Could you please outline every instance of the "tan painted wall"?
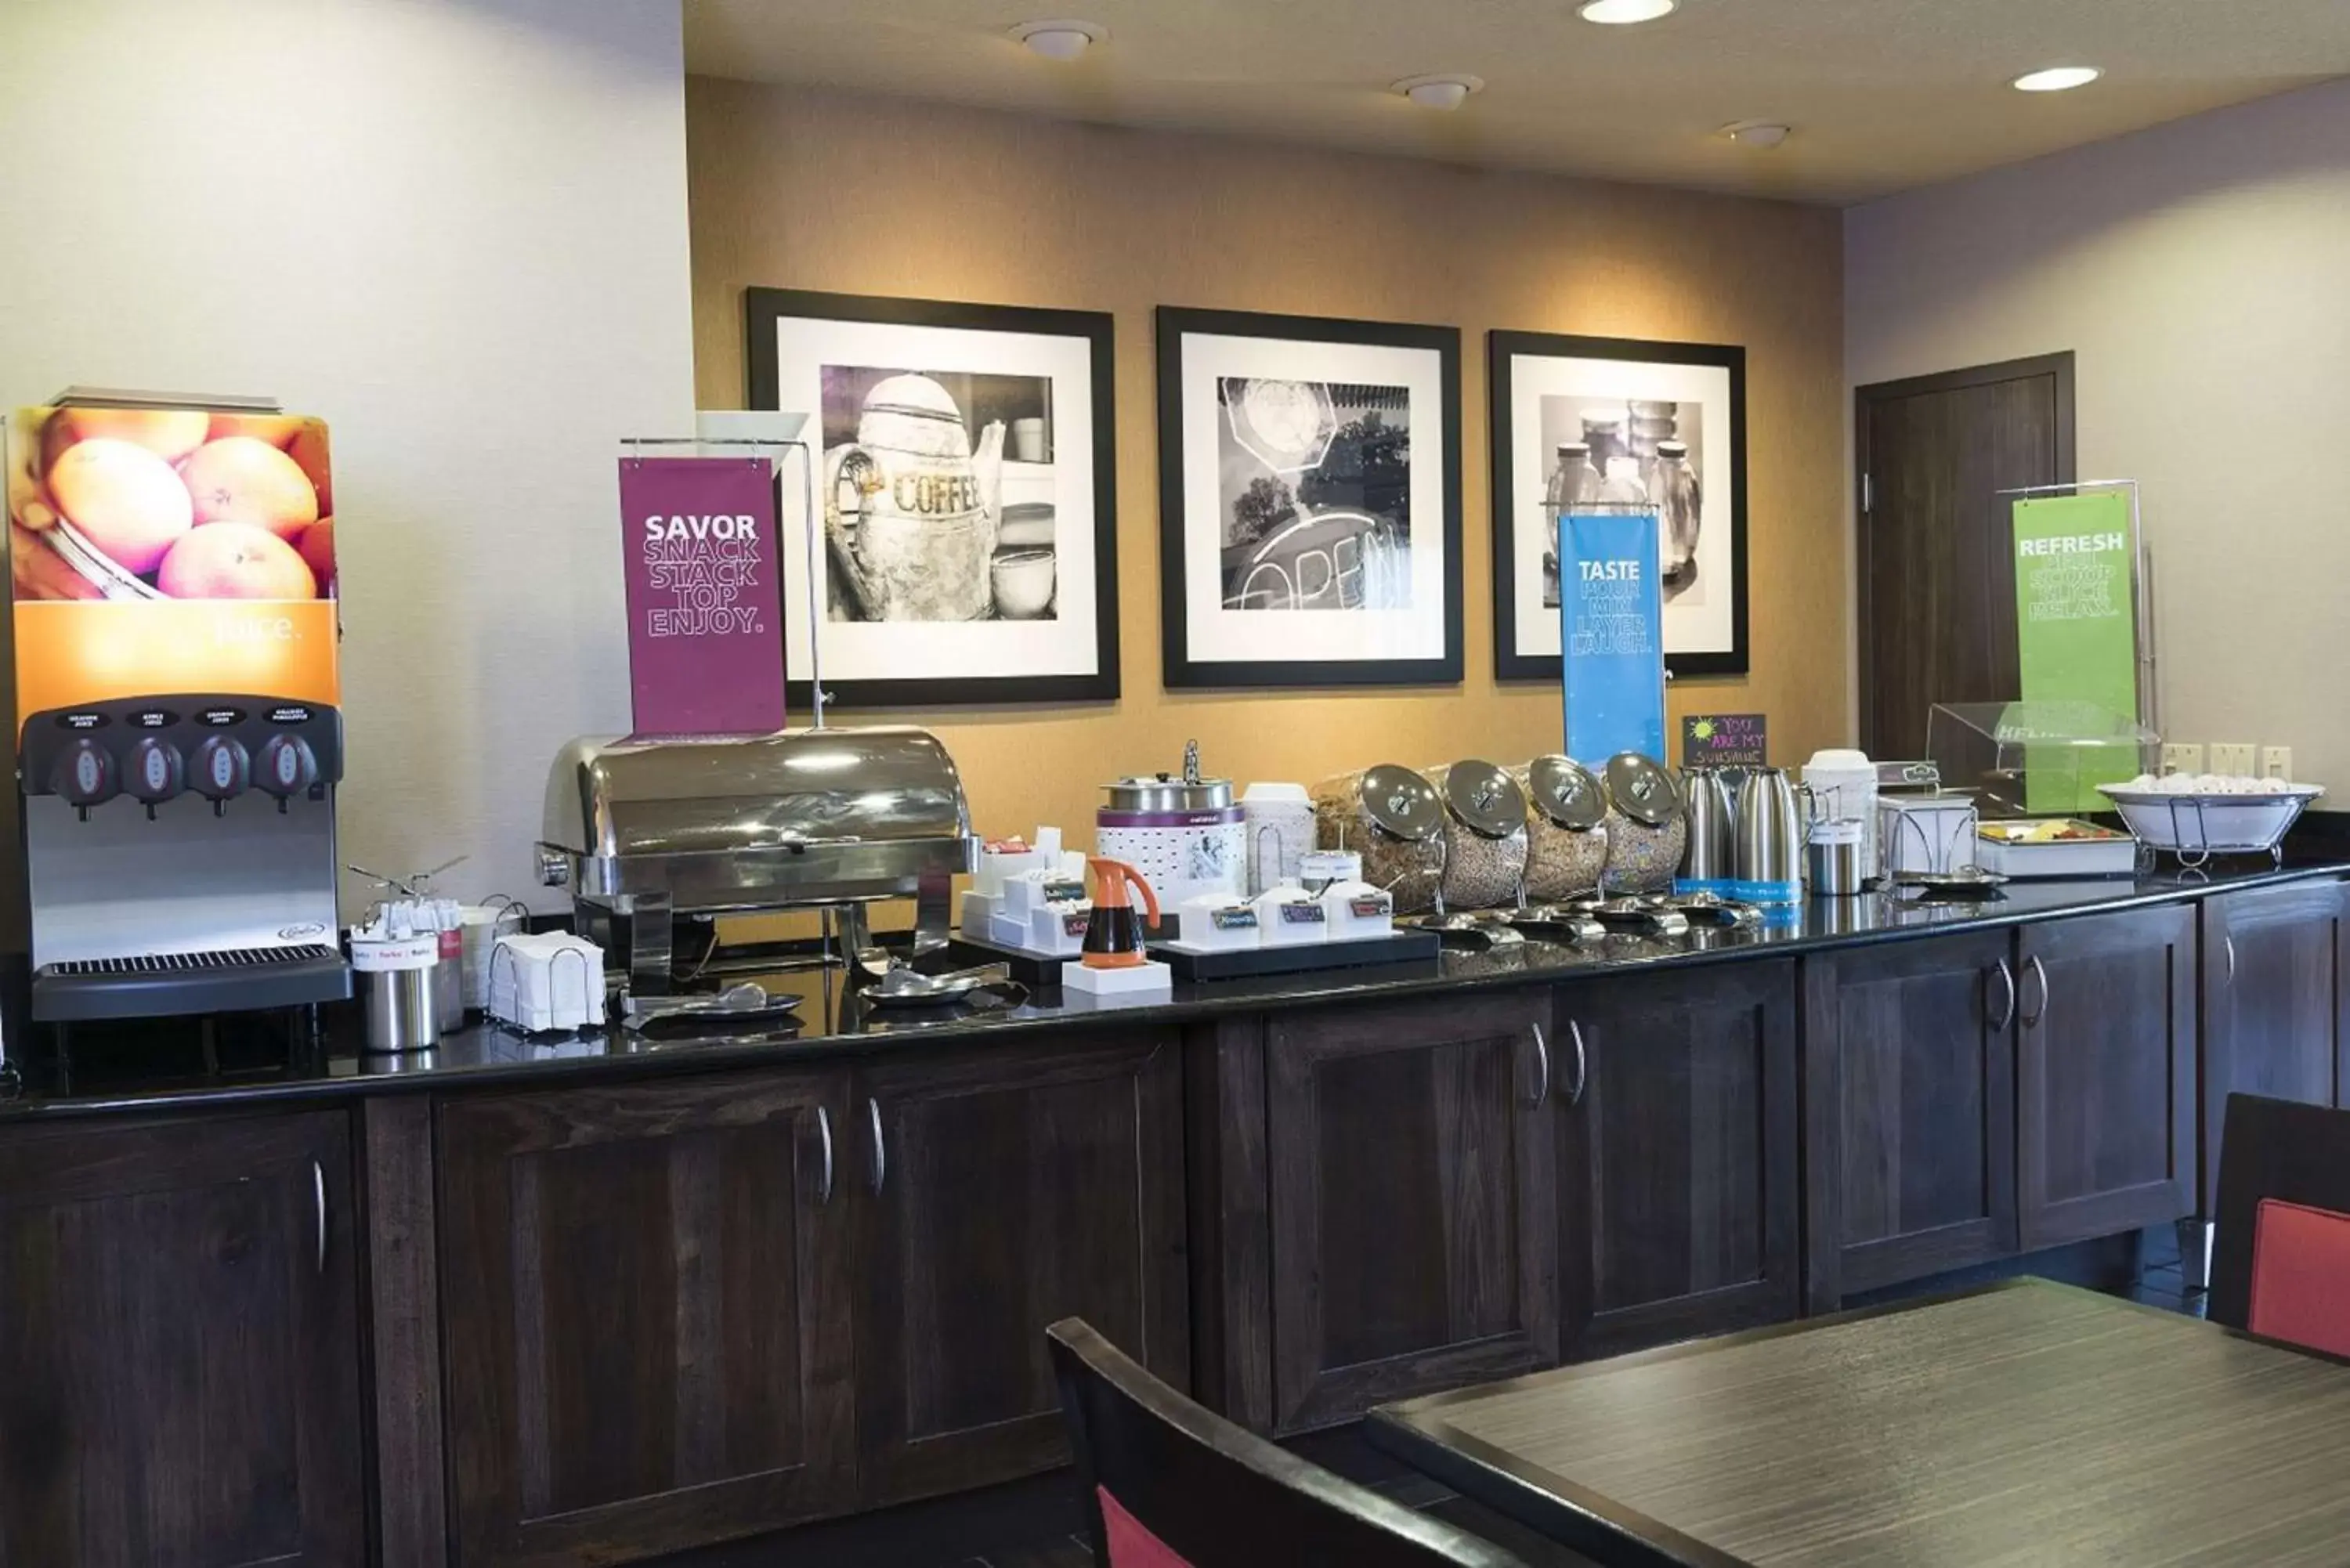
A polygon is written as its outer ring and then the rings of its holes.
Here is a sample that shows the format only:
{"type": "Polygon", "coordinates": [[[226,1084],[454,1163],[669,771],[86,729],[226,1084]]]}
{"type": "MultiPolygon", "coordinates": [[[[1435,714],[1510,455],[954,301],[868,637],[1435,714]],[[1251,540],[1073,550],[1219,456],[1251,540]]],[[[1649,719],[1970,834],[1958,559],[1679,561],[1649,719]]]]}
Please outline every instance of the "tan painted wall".
{"type": "Polygon", "coordinates": [[[2154,571],[2161,727],[2175,741],[2291,745],[2297,776],[2340,789],[2350,784],[2350,729],[2341,701],[2342,585],[2350,576],[2343,450],[2350,412],[2350,83],[2337,82],[2208,114],[1981,176],[1854,209],[1847,216],[1847,340],[1850,378],[1856,385],[2070,348],[2076,354],[2077,467],[2081,479],[2138,479],[2154,571]]]}
{"type": "Polygon", "coordinates": [[[742,290],[756,285],[1110,311],[1116,317],[1122,699],[1115,704],[893,714],[936,729],[961,763],[981,830],[998,835],[1054,822],[1087,834],[1103,780],[1176,764],[1185,738],[1198,737],[1211,774],[1305,782],[1373,760],[1432,763],[1471,753],[1514,762],[1561,743],[1556,687],[1494,681],[1483,334],[1491,327],[1741,343],[1749,348],[1752,678],[1687,683],[1675,708],[1768,712],[1775,753],[1797,759],[1845,734],[1847,653],[1841,566],[1843,431],[1839,217],[1829,211],[1198,137],[1141,132],[690,77],[687,99],[697,388],[702,407],[739,407],[743,398],[742,290]],[[1163,304],[1451,324],[1462,329],[1466,680],[1457,687],[1351,693],[1169,694],[1159,684],[1157,478],[1151,310],[1163,304]]]}

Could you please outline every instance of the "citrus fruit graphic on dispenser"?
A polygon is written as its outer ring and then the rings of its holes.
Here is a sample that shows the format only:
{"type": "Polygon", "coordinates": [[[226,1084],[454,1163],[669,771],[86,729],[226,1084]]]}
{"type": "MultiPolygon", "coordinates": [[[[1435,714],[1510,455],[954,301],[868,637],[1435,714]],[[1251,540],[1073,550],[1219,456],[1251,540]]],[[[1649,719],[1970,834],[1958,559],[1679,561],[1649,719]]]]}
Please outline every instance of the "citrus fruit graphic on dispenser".
{"type": "Polygon", "coordinates": [[[159,691],[248,691],[329,705],[338,701],[333,499],[327,429],[320,421],[301,416],[171,408],[71,407],[21,410],[9,429],[6,492],[19,713],[26,714],[159,691]]]}

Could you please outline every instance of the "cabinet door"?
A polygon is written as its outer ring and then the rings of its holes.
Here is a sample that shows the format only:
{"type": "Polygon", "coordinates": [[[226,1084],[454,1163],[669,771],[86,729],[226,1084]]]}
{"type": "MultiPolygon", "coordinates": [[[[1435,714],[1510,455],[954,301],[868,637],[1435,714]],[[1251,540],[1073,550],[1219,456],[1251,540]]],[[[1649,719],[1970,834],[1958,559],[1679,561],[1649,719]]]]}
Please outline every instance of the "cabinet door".
{"type": "Polygon", "coordinates": [[[2202,904],[2202,1154],[2198,1213],[2214,1215],[2226,1097],[2239,1092],[2329,1106],[2343,1104],[2350,1033],[2350,995],[2344,985],[2350,935],[2343,882],[2318,882],[2216,895],[2202,904]]]}
{"type": "Polygon", "coordinates": [[[2197,1032],[2196,910],[2177,905],[2033,924],[2019,931],[2018,1189],[2020,1244],[2030,1251],[2168,1222],[2193,1211],[2197,1032]]]}
{"type": "Polygon", "coordinates": [[[1750,961],[1694,971],[1606,978],[1560,992],[1562,1050],[1575,1061],[1562,1114],[1561,1286],[1569,1360],[1792,1318],[1799,1308],[1796,986],[1793,963],[1750,961]]]}
{"type": "Polygon", "coordinates": [[[247,1564],[357,1568],[365,1559],[357,1283],[348,1116],[338,1111],[202,1121],[13,1130],[0,1143],[0,1561],[47,1568],[222,1568],[247,1564]]]}
{"type": "Polygon", "coordinates": [[[1275,1017],[1268,1023],[1266,1096],[1275,1429],[1293,1431],[1347,1419],[1381,1401],[1548,1366],[1557,1358],[1555,1132],[1546,1099],[1562,1064],[1549,1054],[1547,993],[1534,992],[1275,1017]]]}
{"type": "Polygon", "coordinates": [[[865,1218],[858,1230],[858,1382],[860,1495],[868,1505],[977,1486],[1065,1463],[1067,1452],[1043,1331],[1057,1318],[1076,1314],[1178,1388],[1190,1384],[1179,1046],[1171,1030],[1057,1036],[876,1062],[857,1077],[852,1174],[865,1218]]]}
{"type": "Polygon", "coordinates": [[[2018,1000],[2008,931],[1999,930],[1853,949],[1805,959],[1806,1300],[1811,1311],[1834,1311],[1842,1296],[1986,1262],[2016,1251],[2013,1027],[2018,1000]]]}
{"type": "Polygon", "coordinates": [[[847,1143],[840,1074],[816,1072],[725,1075],[452,1101],[442,1112],[442,1271],[451,1467],[461,1562],[479,1565],[619,1561],[768,1529],[848,1505],[854,1459],[847,1303],[847,1143]]]}

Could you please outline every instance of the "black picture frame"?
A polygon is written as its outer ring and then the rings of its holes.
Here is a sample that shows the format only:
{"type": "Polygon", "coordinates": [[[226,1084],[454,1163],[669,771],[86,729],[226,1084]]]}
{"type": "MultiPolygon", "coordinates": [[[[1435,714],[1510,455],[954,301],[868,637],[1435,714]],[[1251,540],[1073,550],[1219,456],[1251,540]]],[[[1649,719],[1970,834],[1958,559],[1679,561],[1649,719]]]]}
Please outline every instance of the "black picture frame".
{"type": "Polygon", "coordinates": [[[1513,406],[1512,361],[1519,357],[1617,359],[1628,362],[1704,366],[1726,370],[1730,386],[1731,646],[1729,649],[1667,653],[1667,667],[1675,678],[1743,675],[1749,672],[1748,496],[1745,349],[1741,346],[1595,337],[1493,329],[1488,332],[1489,444],[1491,452],[1492,581],[1496,673],[1498,680],[1560,680],[1563,675],[1561,656],[1523,653],[1518,648],[1513,454],[1516,412],[1513,406]]]}
{"type": "MultiPolygon", "coordinates": [[[[1120,696],[1117,545],[1114,317],[1099,312],[751,286],[744,293],[747,406],[757,410],[781,408],[776,327],[781,319],[796,318],[1076,338],[1087,342],[1091,422],[1095,628],[1095,668],[1091,673],[941,675],[899,679],[825,679],[829,707],[870,708],[1108,701],[1120,696]]],[[[790,677],[786,652],[787,701],[799,711],[813,706],[812,683],[790,677]]],[[[822,472],[822,410],[810,410],[820,427],[810,439],[810,459],[822,472]]],[[[785,604],[787,624],[801,607],[785,604]]]]}
{"type": "MultiPolygon", "coordinates": [[[[1171,690],[1316,688],[1459,684],[1463,668],[1460,332],[1458,327],[1161,306],[1156,312],[1156,329],[1160,520],[1160,592],[1163,685],[1171,690]],[[1191,334],[1430,350],[1438,356],[1443,581],[1444,652],[1440,658],[1241,661],[1197,659],[1189,645],[1185,552],[1187,514],[1182,429],[1183,339],[1191,334]]],[[[1413,441],[1421,439],[1415,410],[1413,441]]]]}

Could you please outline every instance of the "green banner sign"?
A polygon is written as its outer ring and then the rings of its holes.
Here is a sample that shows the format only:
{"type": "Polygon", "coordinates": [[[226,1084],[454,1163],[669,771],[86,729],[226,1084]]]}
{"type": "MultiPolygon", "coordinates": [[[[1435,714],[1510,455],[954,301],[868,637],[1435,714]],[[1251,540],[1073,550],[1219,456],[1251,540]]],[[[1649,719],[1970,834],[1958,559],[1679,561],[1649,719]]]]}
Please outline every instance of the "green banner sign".
{"type": "MultiPolygon", "coordinates": [[[[2026,704],[2075,704],[2116,716],[2112,732],[2124,733],[2138,720],[2133,552],[2127,496],[2103,492],[2017,501],[2012,510],[2022,697],[2026,704]]],[[[2026,809],[2033,814],[2076,813],[2110,809],[2095,784],[2127,780],[2141,770],[2135,741],[2103,745],[2026,746],[2026,809]]]]}

